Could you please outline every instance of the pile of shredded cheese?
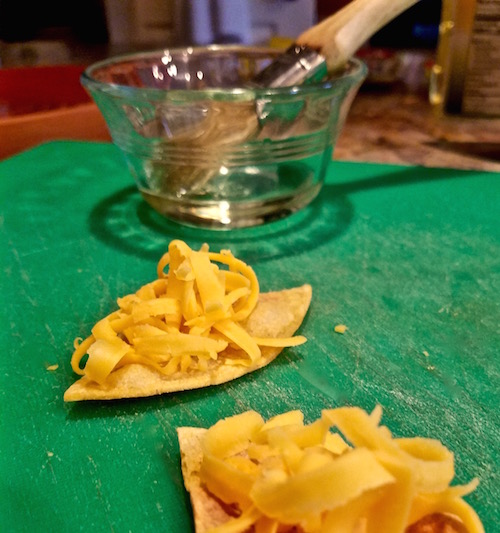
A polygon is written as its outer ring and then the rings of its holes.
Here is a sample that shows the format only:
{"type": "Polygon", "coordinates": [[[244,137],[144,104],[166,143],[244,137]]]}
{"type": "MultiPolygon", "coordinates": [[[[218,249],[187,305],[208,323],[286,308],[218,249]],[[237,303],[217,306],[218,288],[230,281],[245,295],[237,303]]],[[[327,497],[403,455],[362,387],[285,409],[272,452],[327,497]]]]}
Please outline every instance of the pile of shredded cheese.
{"type": "Polygon", "coordinates": [[[226,364],[250,366],[259,360],[262,346],[285,347],[302,344],[306,339],[301,336],[286,338],[254,338],[246,332],[242,323],[254,311],[259,295],[259,284],[253,269],[227,251],[211,253],[206,244],[198,251],[193,251],[184,241],[176,240],[170,243],[168,251],[159,261],[157,271],[158,279],[140,288],[137,292],[118,299],[118,309],[97,323],[92,330],[92,334],[84,340],[76,338],[71,363],[74,372],[102,385],[113,371],[125,365],[136,363],[151,366],[164,375],[170,376],[178,372],[206,371],[211,362],[223,359],[226,364]],[[83,367],[85,355],[89,357],[83,367]]]}
{"type": "Polygon", "coordinates": [[[302,411],[292,411],[275,417],[266,422],[254,410],[219,421],[204,434],[202,442],[203,457],[200,470],[201,483],[209,493],[242,514],[209,531],[213,533],[238,533],[251,529],[261,533],[270,533],[298,526],[305,532],[368,532],[403,533],[408,526],[433,513],[449,513],[459,518],[470,533],[484,533],[480,518],[462,498],[477,487],[477,479],[464,486],[450,486],[454,473],[454,455],[437,440],[422,438],[393,438],[388,428],[380,425],[381,408],[377,407],[371,414],[353,406],[323,411],[320,419],[308,425],[304,425],[302,411]]]}

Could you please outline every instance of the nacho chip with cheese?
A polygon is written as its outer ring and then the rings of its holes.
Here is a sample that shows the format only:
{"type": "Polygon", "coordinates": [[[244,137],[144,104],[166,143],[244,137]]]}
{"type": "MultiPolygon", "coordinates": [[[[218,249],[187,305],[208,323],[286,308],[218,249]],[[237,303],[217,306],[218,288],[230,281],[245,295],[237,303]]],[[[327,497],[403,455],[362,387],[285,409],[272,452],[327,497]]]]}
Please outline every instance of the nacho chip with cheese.
{"type": "Polygon", "coordinates": [[[274,292],[260,293],[258,280],[252,268],[226,250],[214,254],[204,244],[199,251],[192,250],[184,241],[176,240],[170,243],[168,251],[159,261],[156,280],[140,288],[137,292],[118,299],[118,309],[95,324],[88,339],[75,339],[75,348],[71,361],[72,369],[82,377],[69,387],[63,396],[65,401],[130,398],[148,396],[221,384],[263,367],[271,362],[284,348],[300,345],[306,341],[305,337],[295,334],[306,314],[311,300],[312,290],[310,285],[274,292]]]}
{"type": "Polygon", "coordinates": [[[387,427],[380,425],[382,410],[378,407],[370,414],[357,407],[346,407],[324,410],[320,418],[310,424],[304,424],[303,413],[298,410],[278,415],[266,421],[254,410],[221,420],[208,429],[185,427],[177,428],[185,489],[190,493],[196,533],[328,533],[485,533],[480,519],[463,498],[477,487],[477,479],[463,486],[450,486],[454,473],[453,453],[435,439],[421,438],[394,438],[387,427]]]}

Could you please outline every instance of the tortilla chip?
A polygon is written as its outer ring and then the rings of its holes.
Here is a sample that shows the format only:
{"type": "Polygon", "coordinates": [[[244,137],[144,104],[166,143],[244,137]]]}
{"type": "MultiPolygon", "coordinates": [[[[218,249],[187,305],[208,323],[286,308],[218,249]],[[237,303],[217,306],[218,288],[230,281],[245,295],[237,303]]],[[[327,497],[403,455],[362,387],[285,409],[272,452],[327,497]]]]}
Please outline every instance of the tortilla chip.
{"type": "MultiPolygon", "coordinates": [[[[215,527],[221,526],[237,515],[230,507],[216,498],[204,488],[201,482],[200,471],[203,458],[202,441],[208,429],[196,427],[178,427],[177,432],[181,458],[181,469],[185,488],[190,497],[195,529],[195,533],[205,533],[215,527]]],[[[458,518],[438,512],[434,513],[425,516],[405,529],[405,533],[468,533],[468,529],[458,518]]],[[[283,529],[283,531],[297,531],[294,527],[290,525],[290,529],[283,529]]]]}
{"type": "Polygon", "coordinates": [[[434,513],[424,517],[416,523],[408,527],[405,533],[468,533],[466,527],[454,517],[438,513],[434,513]]]}
{"type": "Polygon", "coordinates": [[[179,427],[177,431],[181,455],[181,468],[186,490],[189,494],[193,512],[193,516],[196,533],[203,533],[212,528],[221,525],[228,521],[231,517],[228,510],[223,503],[214,498],[211,494],[202,487],[199,473],[203,457],[202,446],[202,439],[207,430],[202,428],[188,427],[179,427]]]}
{"type": "MultiPolygon", "coordinates": [[[[223,357],[213,362],[206,372],[191,370],[185,373],[178,372],[169,377],[148,366],[137,364],[132,364],[119,368],[110,374],[104,386],[83,377],[68,388],[64,395],[64,401],[103,400],[144,397],[217,385],[233,380],[265,366],[275,359],[283,348],[261,347],[262,356],[251,366],[225,364],[223,357]]],[[[260,294],[256,307],[243,325],[252,336],[277,338],[292,336],[300,326],[308,310],[312,295],[312,287],[306,284],[300,287],[279,291],[260,294]]]]}

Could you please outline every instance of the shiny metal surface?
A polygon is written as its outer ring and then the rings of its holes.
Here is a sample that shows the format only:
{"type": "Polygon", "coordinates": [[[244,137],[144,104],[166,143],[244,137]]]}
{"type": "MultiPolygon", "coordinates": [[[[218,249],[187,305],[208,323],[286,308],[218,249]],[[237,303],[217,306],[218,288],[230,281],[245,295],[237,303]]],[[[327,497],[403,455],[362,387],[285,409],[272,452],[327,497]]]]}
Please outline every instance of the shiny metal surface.
{"type": "Polygon", "coordinates": [[[294,44],[288,48],[285,52],[277,57],[271,64],[256,75],[252,81],[255,86],[262,87],[286,87],[323,79],[327,74],[327,69],[326,62],[323,56],[315,50],[309,47],[296,45],[294,44]]]}

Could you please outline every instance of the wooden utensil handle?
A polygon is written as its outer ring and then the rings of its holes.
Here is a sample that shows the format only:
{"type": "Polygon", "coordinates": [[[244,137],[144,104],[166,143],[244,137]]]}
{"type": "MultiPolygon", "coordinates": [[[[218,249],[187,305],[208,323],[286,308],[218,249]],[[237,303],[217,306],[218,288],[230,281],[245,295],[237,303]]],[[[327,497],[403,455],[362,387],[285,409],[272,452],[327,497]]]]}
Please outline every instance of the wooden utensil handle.
{"type": "Polygon", "coordinates": [[[343,65],[365,41],[385,25],[411,6],[415,4],[420,0],[354,0],[343,8],[320,23],[302,33],[297,40],[298,44],[308,46],[318,50],[326,59],[328,70],[335,70],[343,65]]]}

